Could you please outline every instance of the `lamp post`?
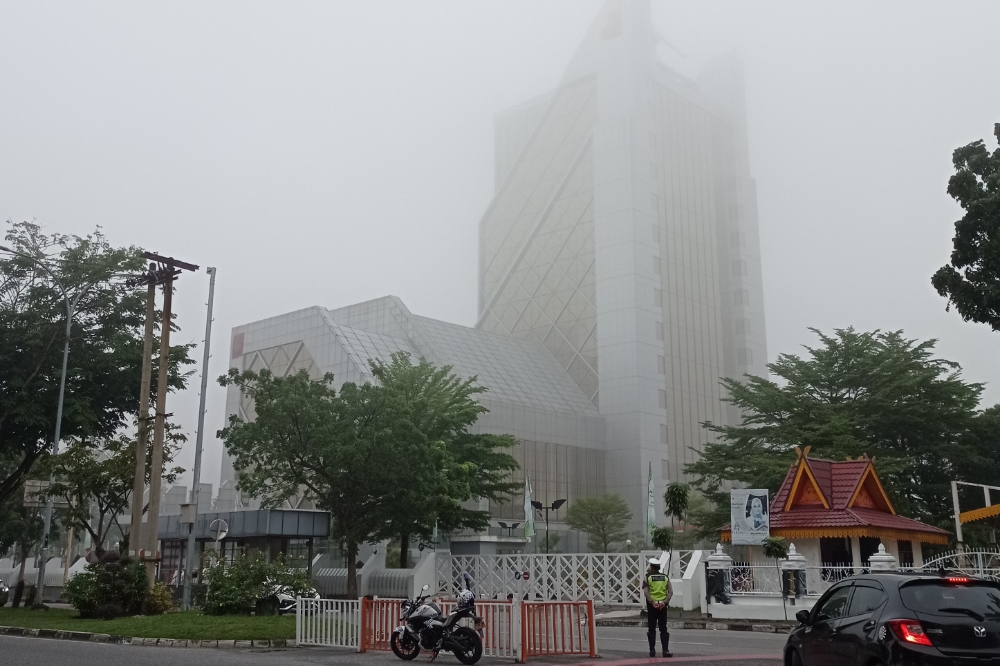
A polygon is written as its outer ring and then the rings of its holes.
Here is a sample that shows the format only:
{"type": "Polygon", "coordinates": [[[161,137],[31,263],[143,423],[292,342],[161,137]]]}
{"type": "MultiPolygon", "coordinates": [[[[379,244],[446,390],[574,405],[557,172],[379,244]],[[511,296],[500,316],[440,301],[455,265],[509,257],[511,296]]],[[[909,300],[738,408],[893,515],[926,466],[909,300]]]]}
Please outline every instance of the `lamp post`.
{"type": "Polygon", "coordinates": [[[542,503],[537,501],[532,501],[531,503],[533,508],[539,511],[544,511],[544,516],[546,528],[545,547],[546,554],[549,554],[549,511],[557,511],[567,500],[565,499],[557,499],[549,506],[542,505],[542,503]]]}
{"type": "Polygon", "coordinates": [[[520,524],[520,522],[515,522],[509,525],[505,522],[501,521],[497,521],[500,528],[508,530],[508,536],[512,538],[512,531],[517,528],[520,524]]]}
{"type": "Polygon", "coordinates": [[[216,267],[209,267],[207,271],[210,277],[206,330],[205,336],[198,422],[198,429],[196,437],[196,448],[192,487],[190,501],[194,506],[193,510],[194,514],[190,527],[186,547],[186,565],[184,575],[184,581],[182,603],[183,610],[190,610],[191,606],[192,576],[194,567],[195,545],[195,527],[197,520],[198,506],[200,502],[200,485],[204,430],[204,423],[210,353],[210,344],[213,314],[214,295],[216,272],[216,267]]]}
{"type": "MultiPolygon", "coordinates": [[[[0,250],[29,260],[48,275],[62,295],[67,311],[63,354],[52,453],[53,457],[58,454],[61,432],[69,349],[72,321],[80,300],[98,281],[85,282],[73,296],[43,261],[43,257],[26,254],[1,245],[0,250]]],[[[42,605],[44,597],[45,571],[48,557],[49,541],[53,511],[53,499],[49,495],[46,500],[43,529],[43,539],[36,582],[36,605],[42,605]]],[[[54,480],[50,475],[50,486],[54,480]]]]}

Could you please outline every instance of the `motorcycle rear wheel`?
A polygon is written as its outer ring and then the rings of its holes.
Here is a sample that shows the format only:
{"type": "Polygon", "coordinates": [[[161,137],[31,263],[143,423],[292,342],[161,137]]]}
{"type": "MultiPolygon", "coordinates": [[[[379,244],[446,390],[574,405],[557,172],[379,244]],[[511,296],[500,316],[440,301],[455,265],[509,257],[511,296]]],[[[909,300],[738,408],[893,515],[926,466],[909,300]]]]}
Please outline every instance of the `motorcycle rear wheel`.
{"type": "Polygon", "coordinates": [[[468,627],[460,627],[454,631],[451,637],[452,641],[460,645],[463,649],[456,647],[453,652],[458,660],[464,665],[469,666],[478,662],[482,656],[483,650],[483,645],[480,636],[472,629],[468,627]]]}
{"type": "Polygon", "coordinates": [[[409,661],[414,659],[420,654],[420,646],[418,641],[408,633],[404,634],[398,631],[394,631],[391,637],[390,643],[393,653],[400,659],[409,661]]]}

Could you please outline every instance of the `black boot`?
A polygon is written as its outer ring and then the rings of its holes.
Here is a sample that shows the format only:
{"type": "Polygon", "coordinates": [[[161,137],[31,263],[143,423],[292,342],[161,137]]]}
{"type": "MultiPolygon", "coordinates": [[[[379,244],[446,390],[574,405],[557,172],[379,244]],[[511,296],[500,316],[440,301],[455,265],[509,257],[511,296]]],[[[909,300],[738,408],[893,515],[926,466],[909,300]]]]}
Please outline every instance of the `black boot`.
{"type": "Polygon", "coordinates": [[[669,637],[669,633],[661,637],[662,653],[662,657],[667,658],[672,657],[672,653],[670,653],[668,649],[669,637]]]}
{"type": "Polygon", "coordinates": [[[653,634],[648,634],[649,650],[649,656],[654,659],[656,655],[655,647],[655,643],[656,639],[655,633],[651,633],[653,634]]]}

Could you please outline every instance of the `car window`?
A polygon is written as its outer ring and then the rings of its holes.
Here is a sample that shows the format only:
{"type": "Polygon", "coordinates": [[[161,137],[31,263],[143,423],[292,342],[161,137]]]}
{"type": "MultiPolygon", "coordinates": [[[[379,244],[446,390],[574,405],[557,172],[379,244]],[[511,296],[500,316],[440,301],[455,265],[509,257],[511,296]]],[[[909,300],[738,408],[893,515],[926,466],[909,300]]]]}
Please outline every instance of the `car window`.
{"type": "Polygon", "coordinates": [[[887,596],[882,589],[873,586],[861,585],[856,584],[854,594],[851,600],[849,609],[847,616],[851,617],[870,614],[882,605],[886,601],[887,596]]]}
{"type": "Polygon", "coordinates": [[[816,616],[816,621],[822,621],[841,618],[844,614],[847,603],[851,590],[851,586],[845,586],[834,591],[829,598],[825,600],[817,611],[816,616]]]}
{"type": "Polygon", "coordinates": [[[987,618],[1000,619],[1000,586],[980,581],[970,581],[966,583],[954,583],[944,579],[911,583],[900,589],[901,600],[906,607],[916,612],[939,615],[967,614],[979,620],[987,618]]]}

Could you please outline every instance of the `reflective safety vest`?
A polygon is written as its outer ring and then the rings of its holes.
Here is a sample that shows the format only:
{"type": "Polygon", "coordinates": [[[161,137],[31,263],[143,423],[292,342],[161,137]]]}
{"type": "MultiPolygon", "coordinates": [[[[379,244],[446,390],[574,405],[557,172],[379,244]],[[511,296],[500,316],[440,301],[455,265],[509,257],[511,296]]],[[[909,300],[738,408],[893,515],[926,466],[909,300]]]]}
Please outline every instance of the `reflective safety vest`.
{"type": "Polygon", "coordinates": [[[662,573],[654,573],[647,576],[647,581],[650,598],[655,602],[662,602],[666,600],[668,587],[669,583],[666,575],[662,573]]]}

